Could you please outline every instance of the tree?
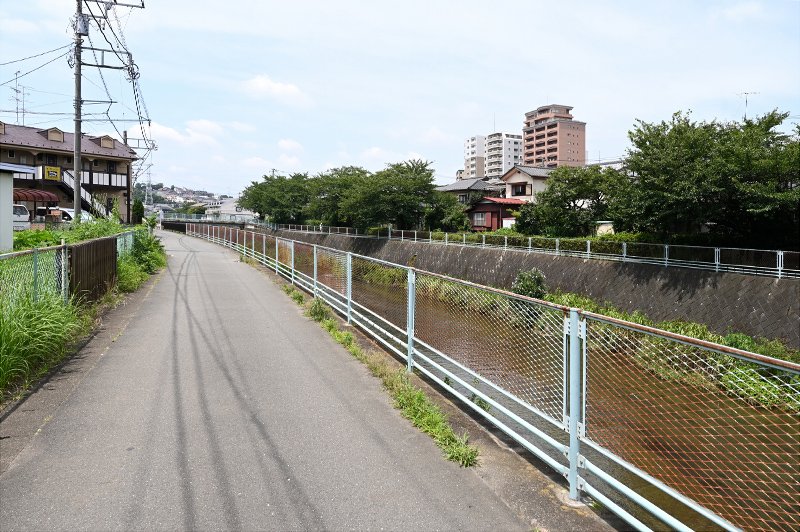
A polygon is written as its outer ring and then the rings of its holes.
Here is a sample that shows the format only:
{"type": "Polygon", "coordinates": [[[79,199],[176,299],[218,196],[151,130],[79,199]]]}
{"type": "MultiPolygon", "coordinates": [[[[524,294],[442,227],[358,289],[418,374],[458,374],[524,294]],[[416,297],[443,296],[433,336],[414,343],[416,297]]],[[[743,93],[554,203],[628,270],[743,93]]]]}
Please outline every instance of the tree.
{"type": "Polygon", "coordinates": [[[457,198],[451,194],[444,192],[434,190],[425,209],[424,218],[424,227],[430,230],[440,230],[453,232],[469,230],[471,226],[468,217],[465,212],[465,206],[459,202],[457,198]]]}
{"type": "Polygon", "coordinates": [[[639,121],[629,135],[632,145],[628,152],[626,165],[635,178],[629,193],[614,206],[625,229],[658,233],[666,238],[677,233],[696,233],[705,225],[717,235],[739,244],[764,246],[769,242],[796,246],[800,236],[798,209],[800,203],[798,143],[798,129],[791,135],[780,134],[777,129],[789,115],[776,110],[754,119],[728,123],[691,121],[689,113],[675,113],[669,122],[654,124],[639,121]]]}
{"type": "Polygon", "coordinates": [[[363,185],[363,182],[371,176],[370,172],[361,167],[347,166],[329,170],[321,173],[309,180],[310,199],[307,208],[308,217],[329,226],[352,226],[352,217],[343,207],[343,200],[353,193],[355,188],[363,185]]]}
{"type": "Polygon", "coordinates": [[[400,163],[395,163],[365,179],[359,181],[342,201],[342,211],[346,214],[356,227],[363,229],[378,225],[391,223],[397,229],[407,229],[416,227],[422,222],[426,206],[431,200],[434,190],[432,169],[429,162],[418,160],[411,160],[400,163]]]}
{"type": "Polygon", "coordinates": [[[142,200],[138,198],[136,198],[133,203],[132,210],[132,220],[133,224],[141,224],[144,217],[144,206],[142,200]]]}
{"type": "Polygon", "coordinates": [[[270,221],[277,223],[299,223],[303,221],[303,213],[309,198],[308,177],[306,173],[295,173],[288,177],[277,175],[264,175],[261,182],[254,182],[244,190],[238,202],[239,206],[258,213],[263,217],[269,217],[270,221]]]}
{"type": "Polygon", "coordinates": [[[594,231],[594,222],[605,219],[609,216],[610,205],[614,198],[622,194],[628,179],[622,174],[614,169],[595,166],[586,167],[560,167],[551,173],[547,181],[547,188],[536,195],[534,203],[524,205],[520,208],[515,229],[526,234],[543,234],[558,237],[589,235],[594,231]]]}

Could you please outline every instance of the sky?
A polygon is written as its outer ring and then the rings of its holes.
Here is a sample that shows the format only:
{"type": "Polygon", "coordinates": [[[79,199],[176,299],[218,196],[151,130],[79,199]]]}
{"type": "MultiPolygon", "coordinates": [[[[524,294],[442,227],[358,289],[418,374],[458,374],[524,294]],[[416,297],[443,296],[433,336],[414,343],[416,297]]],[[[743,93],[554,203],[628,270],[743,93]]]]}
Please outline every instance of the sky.
{"type": "MultiPolygon", "coordinates": [[[[148,0],[144,9],[113,8],[109,23],[123,38],[140,72],[139,82],[150,124],[147,133],[159,146],[148,162],[152,181],[235,195],[266,173],[316,172],[352,164],[376,171],[391,163],[417,157],[432,162],[437,183],[451,182],[463,164],[463,141],[470,136],[498,131],[520,134],[525,112],[552,103],[571,105],[575,119],[586,122],[588,160],[619,159],[629,147],[627,134],[637,121],[660,122],[680,110],[690,110],[696,120],[740,121],[746,110],[749,117],[777,109],[791,113],[790,122],[800,122],[800,0],[672,0],[668,2],[619,1],[411,0],[396,1],[148,0]]],[[[0,0],[0,121],[72,130],[73,75],[63,49],[24,61],[3,64],[70,44],[74,34],[69,22],[75,11],[74,0],[0,0]],[[24,95],[26,114],[18,115],[15,97],[24,95]]],[[[119,131],[127,129],[130,137],[141,138],[132,88],[120,70],[84,68],[83,100],[102,100],[114,100],[109,113],[119,131]]],[[[85,121],[84,133],[117,135],[109,121],[85,121]]],[[[97,120],[109,105],[85,104],[85,119],[97,120]]],[[[90,35],[95,48],[108,47],[96,25],[90,35]]]]}

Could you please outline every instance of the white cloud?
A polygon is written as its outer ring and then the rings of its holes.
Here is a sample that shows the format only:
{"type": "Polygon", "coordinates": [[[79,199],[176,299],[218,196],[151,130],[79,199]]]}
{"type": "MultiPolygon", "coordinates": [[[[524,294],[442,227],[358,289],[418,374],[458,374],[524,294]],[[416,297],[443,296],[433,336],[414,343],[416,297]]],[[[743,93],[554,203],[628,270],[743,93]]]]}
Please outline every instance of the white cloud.
{"type": "Polygon", "coordinates": [[[247,168],[255,168],[266,171],[269,168],[273,167],[275,165],[270,161],[258,156],[252,156],[244,159],[241,164],[247,168]]]}
{"type": "Polygon", "coordinates": [[[152,122],[150,126],[150,136],[158,143],[166,141],[170,141],[189,146],[204,145],[210,145],[214,146],[220,144],[215,137],[208,133],[211,130],[215,129],[216,124],[206,120],[192,120],[187,122],[187,126],[185,132],[181,132],[174,128],[160,124],[156,122],[152,122]]]}
{"type": "Polygon", "coordinates": [[[303,149],[302,145],[298,142],[294,140],[290,139],[281,139],[278,143],[278,148],[284,151],[300,151],[303,149]]]}
{"type": "Polygon", "coordinates": [[[300,161],[298,157],[290,155],[285,154],[281,154],[278,158],[278,162],[281,167],[286,168],[295,169],[300,166],[300,161]]]}
{"type": "Polygon", "coordinates": [[[297,85],[275,81],[262,73],[241,83],[241,89],[247,94],[254,98],[266,98],[275,100],[285,104],[302,107],[311,105],[311,100],[297,85]]]}
{"type": "Polygon", "coordinates": [[[729,7],[715,10],[712,13],[715,18],[722,18],[729,21],[736,22],[742,22],[761,17],[764,13],[763,7],[760,3],[752,1],[748,1],[746,2],[742,2],[729,7]]]}
{"type": "Polygon", "coordinates": [[[223,128],[219,123],[204,119],[199,119],[197,120],[191,120],[187,121],[187,131],[191,131],[200,135],[218,136],[223,132],[223,128]]]}
{"type": "Polygon", "coordinates": [[[434,126],[431,126],[419,135],[419,140],[427,144],[443,144],[454,143],[455,139],[438,128],[434,126]]]}
{"type": "Polygon", "coordinates": [[[229,128],[237,132],[250,133],[257,131],[257,128],[253,125],[237,121],[233,121],[226,124],[229,128]]]}

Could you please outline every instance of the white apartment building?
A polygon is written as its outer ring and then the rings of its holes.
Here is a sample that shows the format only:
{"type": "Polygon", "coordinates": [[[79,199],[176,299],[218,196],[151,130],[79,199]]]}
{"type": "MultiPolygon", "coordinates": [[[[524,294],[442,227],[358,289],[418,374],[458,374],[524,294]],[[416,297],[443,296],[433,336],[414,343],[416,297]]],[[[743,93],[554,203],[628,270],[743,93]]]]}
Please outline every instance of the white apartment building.
{"type": "Polygon", "coordinates": [[[464,173],[458,178],[462,179],[481,178],[485,176],[485,148],[486,137],[482,135],[476,135],[464,141],[464,173]]]}
{"type": "Polygon", "coordinates": [[[499,178],[516,165],[522,163],[523,152],[522,135],[497,132],[488,135],[485,139],[485,176],[489,178],[499,178]]]}

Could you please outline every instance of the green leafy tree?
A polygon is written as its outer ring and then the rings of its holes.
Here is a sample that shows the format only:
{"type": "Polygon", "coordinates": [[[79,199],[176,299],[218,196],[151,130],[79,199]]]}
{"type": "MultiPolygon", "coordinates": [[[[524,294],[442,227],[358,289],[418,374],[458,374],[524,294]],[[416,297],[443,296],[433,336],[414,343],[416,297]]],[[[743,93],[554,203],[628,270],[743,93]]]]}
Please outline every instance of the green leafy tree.
{"type": "Polygon", "coordinates": [[[410,229],[422,223],[426,207],[431,201],[435,188],[433,182],[433,172],[428,161],[411,160],[400,163],[389,164],[385,169],[374,174],[368,179],[361,180],[342,201],[342,209],[357,228],[365,229],[372,226],[391,223],[397,229],[410,229]]]}
{"type": "Polygon", "coordinates": [[[307,208],[308,218],[318,220],[325,225],[336,226],[352,226],[352,217],[343,207],[343,200],[351,195],[356,187],[363,186],[364,181],[371,177],[371,173],[361,167],[347,166],[329,170],[320,174],[309,180],[309,202],[307,208]]]}
{"type": "Polygon", "coordinates": [[[132,208],[132,224],[141,224],[144,217],[144,206],[142,200],[137,197],[134,201],[132,208]]]}
{"type": "Polygon", "coordinates": [[[469,230],[471,226],[465,211],[465,205],[461,204],[454,195],[444,192],[434,190],[425,208],[424,221],[425,219],[424,227],[430,230],[440,230],[452,232],[469,230]]]}
{"type": "Polygon", "coordinates": [[[276,176],[264,175],[261,182],[254,182],[244,190],[238,202],[241,207],[254,211],[276,223],[299,223],[303,221],[303,213],[308,203],[309,195],[308,177],[306,173],[295,173],[288,177],[277,175],[276,176]]]}
{"type": "Polygon", "coordinates": [[[596,221],[606,219],[610,214],[609,207],[615,197],[621,196],[628,183],[628,179],[621,173],[612,168],[589,167],[559,167],[548,177],[546,190],[536,194],[534,203],[524,205],[520,208],[516,223],[516,230],[526,234],[544,234],[557,237],[584,236],[592,234],[596,221]]]}
{"type": "Polygon", "coordinates": [[[619,198],[612,210],[620,220],[622,229],[656,233],[666,238],[677,233],[697,233],[705,224],[717,235],[740,245],[796,245],[800,238],[798,207],[800,203],[800,183],[797,127],[792,135],[781,134],[778,130],[789,114],[775,111],[754,119],[728,123],[692,121],[689,113],[675,113],[670,120],[655,124],[639,121],[629,135],[632,145],[628,152],[627,167],[635,178],[627,196],[619,198]]]}

